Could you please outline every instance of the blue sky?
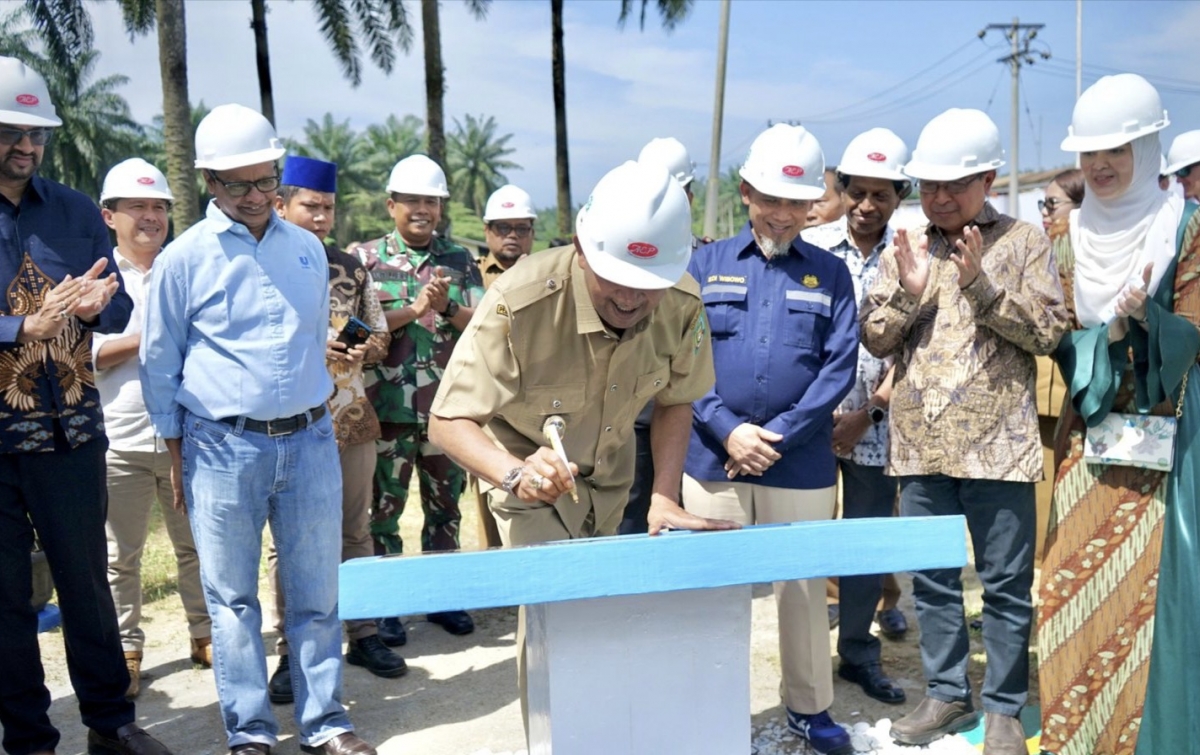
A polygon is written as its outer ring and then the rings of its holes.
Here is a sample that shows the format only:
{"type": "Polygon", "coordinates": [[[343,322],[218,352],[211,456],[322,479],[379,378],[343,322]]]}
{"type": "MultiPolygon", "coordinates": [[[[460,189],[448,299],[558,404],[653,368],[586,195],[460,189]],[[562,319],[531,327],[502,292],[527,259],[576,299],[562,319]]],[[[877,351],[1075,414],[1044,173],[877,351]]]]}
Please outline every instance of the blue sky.
{"type": "MultiPolygon", "coordinates": [[[[1075,0],[964,1],[733,0],[721,166],[739,165],[752,139],[771,120],[801,120],[818,137],[831,164],[854,135],[877,125],[893,129],[912,146],[924,122],[950,106],[986,109],[1009,142],[1010,84],[1008,68],[994,60],[1007,53],[1007,42],[995,31],[981,42],[975,35],[989,23],[1043,22],[1035,47],[1053,56],[1023,70],[1020,161],[1023,170],[1068,164],[1074,157],[1058,150],[1074,104],[1075,0]]],[[[699,0],[688,21],[668,35],[651,10],[643,33],[634,22],[618,29],[618,0],[565,0],[565,47],[573,198],[578,204],[605,171],[636,154],[654,136],[676,136],[688,147],[702,177],[708,169],[719,2],[699,0]]],[[[555,203],[553,107],[551,98],[549,8],[548,0],[494,0],[487,21],[475,21],[457,0],[443,0],[441,18],[447,82],[446,121],[467,113],[495,115],[502,132],[513,132],[514,160],[524,168],[508,175],[543,207],[555,203]]],[[[407,2],[416,33],[414,47],[390,77],[367,65],[362,86],[354,90],[344,81],[319,32],[308,0],[269,0],[268,22],[278,126],[284,136],[299,136],[306,119],[319,119],[326,111],[360,129],[391,114],[425,116],[418,2],[407,2]]],[[[1200,47],[1194,40],[1200,25],[1200,1],[1084,0],[1084,87],[1103,74],[1123,69],[1141,73],[1159,85],[1173,124],[1164,132],[1164,151],[1174,135],[1200,126],[1200,47]]],[[[229,101],[259,106],[249,0],[187,0],[190,97],[211,106],[229,101]]],[[[120,72],[131,78],[122,92],[143,123],[162,111],[155,36],[129,42],[114,3],[92,3],[101,75],[120,72]]]]}

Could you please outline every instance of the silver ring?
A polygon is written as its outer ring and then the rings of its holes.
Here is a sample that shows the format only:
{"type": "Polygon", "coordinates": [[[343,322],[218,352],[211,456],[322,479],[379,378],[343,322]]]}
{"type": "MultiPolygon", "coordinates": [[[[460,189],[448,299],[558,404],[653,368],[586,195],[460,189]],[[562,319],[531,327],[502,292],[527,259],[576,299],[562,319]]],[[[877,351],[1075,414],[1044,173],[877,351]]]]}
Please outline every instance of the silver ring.
{"type": "Polygon", "coordinates": [[[543,483],[545,482],[545,478],[539,474],[533,474],[530,479],[530,485],[535,491],[539,491],[542,487],[543,483]]]}

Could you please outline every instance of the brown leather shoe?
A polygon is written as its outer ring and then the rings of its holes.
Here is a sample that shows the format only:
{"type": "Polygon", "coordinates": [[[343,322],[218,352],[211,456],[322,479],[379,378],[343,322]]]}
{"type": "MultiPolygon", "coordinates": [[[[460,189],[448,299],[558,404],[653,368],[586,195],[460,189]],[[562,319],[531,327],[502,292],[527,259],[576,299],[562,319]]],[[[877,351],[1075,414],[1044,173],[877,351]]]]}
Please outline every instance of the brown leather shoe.
{"type": "Polygon", "coordinates": [[[1027,755],[1028,751],[1023,726],[1018,718],[997,713],[987,712],[985,716],[985,724],[984,755],[1027,755]]]}
{"type": "Polygon", "coordinates": [[[310,753],[314,755],[377,755],[376,749],[352,733],[347,732],[339,735],[319,746],[301,745],[300,750],[305,753],[310,753]]]}
{"type": "Polygon", "coordinates": [[[946,735],[970,730],[977,725],[979,716],[969,701],[945,702],[926,696],[916,708],[891,726],[891,735],[894,741],[903,745],[926,745],[946,735]]]}
{"type": "Polygon", "coordinates": [[[130,723],[117,729],[112,738],[103,735],[89,728],[87,740],[87,755],[172,755],[167,748],[134,723],[130,723]]]}
{"type": "Polygon", "coordinates": [[[125,664],[130,678],[130,682],[125,695],[126,699],[131,700],[137,697],[140,691],[140,668],[143,657],[142,651],[124,651],[125,664]]]}
{"type": "Polygon", "coordinates": [[[212,668],[213,658],[211,641],[211,637],[192,638],[190,642],[191,648],[190,657],[193,663],[208,668],[212,668]]]}

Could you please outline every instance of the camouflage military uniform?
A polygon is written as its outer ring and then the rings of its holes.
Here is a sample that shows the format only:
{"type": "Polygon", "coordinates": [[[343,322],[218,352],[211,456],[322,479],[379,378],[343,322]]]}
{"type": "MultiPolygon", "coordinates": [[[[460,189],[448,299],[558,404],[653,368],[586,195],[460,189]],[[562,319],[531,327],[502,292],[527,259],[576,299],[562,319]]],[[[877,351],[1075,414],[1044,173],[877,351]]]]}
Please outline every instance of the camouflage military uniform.
{"type": "MultiPolygon", "coordinates": [[[[428,442],[427,427],[430,407],[460,332],[445,318],[432,311],[394,332],[387,356],[382,362],[364,373],[367,394],[380,420],[381,437],[376,443],[376,462],[371,530],[377,553],[401,553],[403,546],[399,533],[399,519],[404,510],[413,471],[417,467],[424,520],[421,539],[422,551],[457,549],[460,518],[458,501],[464,487],[464,472],[428,442]]],[[[461,306],[474,307],[484,294],[478,268],[468,251],[442,238],[435,238],[426,250],[410,249],[396,231],[384,237],[351,249],[371,274],[384,312],[411,304],[439,266],[450,279],[449,297],[461,306]]]]}

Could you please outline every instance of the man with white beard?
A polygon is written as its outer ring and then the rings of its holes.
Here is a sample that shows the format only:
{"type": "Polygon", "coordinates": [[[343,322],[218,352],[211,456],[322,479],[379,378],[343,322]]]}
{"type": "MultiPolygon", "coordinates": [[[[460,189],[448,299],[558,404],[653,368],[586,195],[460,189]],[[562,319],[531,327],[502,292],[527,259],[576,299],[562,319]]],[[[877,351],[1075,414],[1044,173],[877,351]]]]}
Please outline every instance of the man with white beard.
{"type": "MultiPolygon", "coordinates": [[[[688,512],[748,524],[827,520],[834,517],[837,465],[832,446],[833,412],[855,384],[858,349],[857,303],[850,274],[843,260],[798,238],[813,200],[823,196],[824,159],[818,141],[802,127],[778,124],[757,137],[740,172],[742,201],[749,209],[749,222],[737,236],[702,247],[693,256],[688,270],[699,283],[712,337],[716,387],[693,404],[694,419],[681,491],[688,512]]],[[[848,755],[853,752],[848,733],[827,715],[834,696],[823,579],[776,583],[784,698],[789,729],[820,754],[848,755]]]]}

